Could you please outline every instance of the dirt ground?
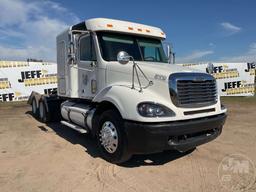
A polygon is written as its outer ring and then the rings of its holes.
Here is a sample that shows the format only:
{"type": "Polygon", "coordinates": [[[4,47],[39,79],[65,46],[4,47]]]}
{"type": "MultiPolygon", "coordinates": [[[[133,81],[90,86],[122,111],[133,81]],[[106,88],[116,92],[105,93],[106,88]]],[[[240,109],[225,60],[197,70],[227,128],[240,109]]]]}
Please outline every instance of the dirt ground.
{"type": "MultiPolygon", "coordinates": [[[[30,106],[24,104],[0,104],[0,192],[14,192],[18,191],[27,192],[32,192],[40,191],[44,192],[73,191],[93,192],[102,191],[140,191],[164,192],[189,191],[230,191],[221,185],[218,176],[218,167],[225,156],[232,154],[242,154],[246,156],[256,164],[256,127],[255,123],[256,113],[256,99],[239,98],[237,99],[225,99],[224,102],[229,110],[229,115],[221,136],[215,140],[199,147],[191,153],[183,154],[176,152],[167,152],[150,155],[139,155],[135,156],[128,162],[121,166],[114,165],[107,162],[100,158],[96,148],[96,142],[87,135],[82,135],[68,128],[56,123],[51,124],[47,126],[39,122],[31,116],[30,110],[30,106]]],[[[256,191],[256,184],[249,191],[256,191]]]]}

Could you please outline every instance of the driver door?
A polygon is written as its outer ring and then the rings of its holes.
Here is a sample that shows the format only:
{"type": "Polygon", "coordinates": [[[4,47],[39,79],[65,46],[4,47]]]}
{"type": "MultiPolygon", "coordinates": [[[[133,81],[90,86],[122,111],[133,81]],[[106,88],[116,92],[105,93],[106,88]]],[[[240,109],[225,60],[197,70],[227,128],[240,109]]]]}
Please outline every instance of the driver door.
{"type": "Polygon", "coordinates": [[[81,36],[78,41],[79,54],[78,58],[78,66],[79,84],[78,88],[79,94],[82,98],[88,99],[92,99],[94,97],[97,90],[97,86],[96,75],[97,71],[96,64],[96,57],[94,43],[93,38],[91,34],[86,34],[82,36],[81,36]]]}

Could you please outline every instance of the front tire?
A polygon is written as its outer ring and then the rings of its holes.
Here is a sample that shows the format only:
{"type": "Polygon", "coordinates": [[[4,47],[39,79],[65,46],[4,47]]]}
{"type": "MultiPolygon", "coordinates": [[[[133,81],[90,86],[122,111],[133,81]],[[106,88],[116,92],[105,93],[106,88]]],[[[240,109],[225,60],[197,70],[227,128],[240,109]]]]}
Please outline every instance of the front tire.
{"type": "Polygon", "coordinates": [[[98,147],[103,158],[109,162],[119,164],[124,162],[130,159],[131,155],[128,151],[127,148],[127,138],[125,133],[124,130],[123,120],[119,113],[115,110],[108,110],[104,112],[100,115],[99,122],[99,126],[97,134],[97,139],[98,147]]]}

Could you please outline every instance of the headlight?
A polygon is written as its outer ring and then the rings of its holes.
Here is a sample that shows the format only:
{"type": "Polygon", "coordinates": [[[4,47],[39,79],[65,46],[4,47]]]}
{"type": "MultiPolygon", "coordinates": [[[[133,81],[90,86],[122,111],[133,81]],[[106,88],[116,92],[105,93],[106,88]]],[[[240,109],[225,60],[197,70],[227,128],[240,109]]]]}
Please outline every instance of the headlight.
{"type": "Polygon", "coordinates": [[[162,105],[154,103],[148,102],[144,102],[139,104],[138,104],[137,108],[140,115],[144,117],[168,117],[175,116],[175,113],[173,111],[166,107],[162,105]]]}

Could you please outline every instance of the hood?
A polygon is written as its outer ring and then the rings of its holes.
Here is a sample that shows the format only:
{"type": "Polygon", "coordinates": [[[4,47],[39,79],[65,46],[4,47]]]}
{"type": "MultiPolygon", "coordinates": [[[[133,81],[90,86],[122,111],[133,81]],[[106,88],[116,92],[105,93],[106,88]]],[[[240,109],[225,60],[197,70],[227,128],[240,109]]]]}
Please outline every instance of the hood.
{"type": "Polygon", "coordinates": [[[150,78],[154,78],[155,75],[162,75],[167,77],[168,78],[170,74],[172,74],[178,72],[203,72],[198,70],[197,70],[186,67],[180,66],[180,65],[164,63],[159,63],[141,62],[136,62],[145,74],[149,76],[150,78]]]}

